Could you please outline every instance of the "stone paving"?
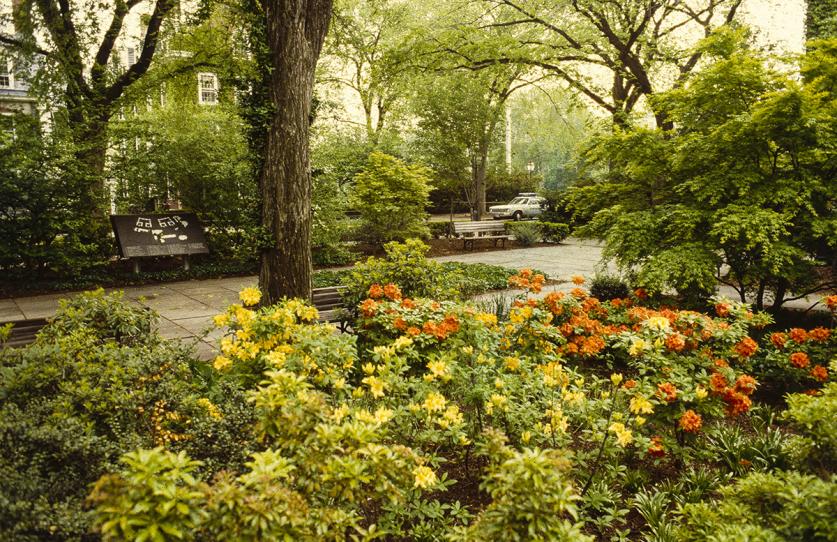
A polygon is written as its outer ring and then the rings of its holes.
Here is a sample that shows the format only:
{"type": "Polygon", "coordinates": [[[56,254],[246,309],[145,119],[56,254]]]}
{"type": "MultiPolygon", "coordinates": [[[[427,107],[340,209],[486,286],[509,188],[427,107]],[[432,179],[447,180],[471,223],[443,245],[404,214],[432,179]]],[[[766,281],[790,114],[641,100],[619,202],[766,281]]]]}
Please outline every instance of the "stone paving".
{"type": "MultiPolygon", "coordinates": [[[[123,288],[125,298],[132,303],[152,309],[160,316],[159,331],[163,337],[194,341],[199,356],[207,358],[214,355],[218,330],[212,330],[211,318],[230,304],[238,301],[238,292],[245,287],[257,285],[257,276],[196,280],[123,288]]],[[[573,274],[590,278],[604,269],[600,264],[601,246],[594,242],[569,238],[563,244],[488,252],[474,252],[436,258],[440,261],[458,261],[468,263],[483,263],[516,268],[531,267],[547,273],[550,278],[560,282],[546,286],[543,294],[556,290],[568,290],[574,286],[568,281],[573,274]]],[[[55,313],[60,299],[73,296],[74,292],[8,299],[0,299],[0,321],[10,321],[49,317],[55,313]]],[[[800,300],[790,305],[798,308],[808,308],[818,297],[813,295],[810,300],[800,300]]],[[[721,293],[733,298],[738,298],[730,288],[722,288],[721,293]]],[[[489,299],[492,293],[482,298],[489,299]]]]}

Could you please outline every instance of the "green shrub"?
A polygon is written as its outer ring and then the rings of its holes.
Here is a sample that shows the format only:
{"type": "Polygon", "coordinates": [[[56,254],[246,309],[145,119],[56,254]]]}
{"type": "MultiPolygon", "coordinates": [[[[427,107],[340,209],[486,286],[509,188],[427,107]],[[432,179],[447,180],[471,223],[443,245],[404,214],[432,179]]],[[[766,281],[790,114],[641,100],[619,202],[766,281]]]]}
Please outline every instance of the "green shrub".
{"type": "Polygon", "coordinates": [[[509,233],[513,235],[516,242],[523,246],[530,246],[540,241],[543,237],[541,229],[536,222],[527,221],[525,222],[506,222],[506,228],[509,233]]]}
{"type": "Polygon", "coordinates": [[[210,476],[221,469],[240,469],[251,450],[253,414],[242,393],[229,383],[210,390],[198,363],[191,358],[191,352],[179,342],[166,342],[153,332],[154,316],[144,309],[128,306],[116,295],[106,296],[100,291],[63,303],[53,323],[47,326],[32,345],[19,349],[0,349],[0,478],[0,539],[25,542],[45,539],[78,540],[88,535],[92,517],[84,502],[89,485],[105,473],[114,469],[120,455],[136,448],[163,445],[188,451],[196,459],[206,460],[203,473],[210,476]]]}
{"type": "Polygon", "coordinates": [[[602,301],[626,298],[630,296],[630,289],[627,283],[618,276],[606,275],[596,275],[592,280],[590,284],[590,295],[602,301]]]}
{"type": "Polygon", "coordinates": [[[816,396],[811,396],[803,394],[792,394],[787,396],[788,409],[786,415],[793,425],[809,441],[808,454],[810,459],[822,465],[834,465],[837,460],[837,382],[831,382],[823,388],[822,393],[816,396]]]}
{"type": "Polygon", "coordinates": [[[43,274],[54,273],[73,276],[104,263],[104,254],[101,249],[112,244],[105,225],[91,219],[89,197],[90,180],[86,178],[77,161],[74,148],[56,127],[50,135],[42,134],[36,117],[21,114],[0,119],[0,170],[4,171],[0,179],[0,273],[19,281],[29,281],[43,274]]]}
{"type": "Polygon", "coordinates": [[[386,256],[382,258],[370,257],[364,262],[358,262],[342,283],[349,287],[345,299],[353,306],[366,297],[370,286],[374,284],[385,285],[391,283],[398,285],[406,297],[431,297],[435,299],[455,299],[460,295],[456,287],[461,281],[461,275],[454,270],[447,271],[441,264],[426,257],[429,247],[418,239],[409,239],[405,243],[391,242],[385,245],[386,256]]]}
{"type": "Polygon", "coordinates": [[[521,452],[506,450],[507,457],[501,462],[491,467],[481,487],[491,496],[491,502],[467,529],[463,529],[455,539],[465,541],[479,540],[580,542],[591,541],[592,537],[584,535],[577,520],[578,514],[575,502],[579,499],[572,486],[564,476],[570,462],[559,452],[527,449],[521,452]]]}
{"type": "Polygon", "coordinates": [[[59,309],[41,333],[42,339],[46,341],[59,339],[81,331],[100,340],[114,340],[118,343],[128,345],[153,344],[157,339],[156,335],[152,335],[152,325],[156,317],[151,311],[125,304],[122,291],[106,295],[103,289],[83,293],[73,298],[59,300],[59,309]]]}
{"type": "Polygon", "coordinates": [[[449,238],[451,235],[451,223],[447,221],[443,222],[428,222],[428,227],[430,232],[430,236],[435,239],[449,238]]]}
{"type": "Polygon", "coordinates": [[[569,226],[563,223],[559,223],[541,221],[537,222],[541,230],[541,233],[544,241],[552,243],[559,243],[565,239],[569,235],[570,231],[569,226]]]}
{"type": "Polygon", "coordinates": [[[732,542],[742,540],[785,541],[833,541],[835,532],[833,522],[837,509],[837,478],[822,479],[793,472],[780,472],[775,474],[753,473],[733,484],[720,489],[718,500],[685,505],[679,512],[683,523],[675,539],[685,542],[704,541],[732,542]]]}
{"type": "Polygon", "coordinates": [[[354,198],[356,207],[360,213],[363,224],[361,231],[364,239],[376,245],[395,240],[402,241],[411,238],[428,236],[426,208],[429,204],[430,180],[430,171],[423,166],[407,164],[395,157],[379,152],[373,152],[369,156],[365,169],[355,177],[354,198]]]}

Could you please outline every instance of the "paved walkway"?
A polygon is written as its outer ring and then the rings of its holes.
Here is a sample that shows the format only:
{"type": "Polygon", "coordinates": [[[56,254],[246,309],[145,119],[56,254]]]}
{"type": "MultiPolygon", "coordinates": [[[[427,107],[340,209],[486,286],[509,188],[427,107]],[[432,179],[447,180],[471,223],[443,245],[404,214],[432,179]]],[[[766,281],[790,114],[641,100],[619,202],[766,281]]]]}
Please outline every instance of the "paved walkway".
{"type": "MultiPolygon", "coordinates": [[[[257,285],[257,276],[196,280],[123,288],[126,299],[135,304],[153,309],[160,316],[159,331],[163,337],[195,341],[198,354],[206,358],[213,356],[215,342],[221,332],[212,329],[211,319],[228,305],[238,301],[238,292],[245,287],[257,285]]],[[[570,238],[562,244],[529,248],[487,252],[476,252],[438,258],[439,261],[457,261],[469,263],[483,263],[518,268],[531,267],[542,271],[561,283],[547,286],[544,293],[554,290],[566,290],[574,287],[569,281],[572,275],[591,277],[602,270],[600,263],[601,247],[598,243],[570,238]]],[[[0,300],[0,321],[9,321],[48,317],[56,312],[59,300],[76,294],[72,292],[0,300]]],[[[818,298],[814,295],[811,300],[794,302],[791,307],[807,308],[818,298]]],[[[727,287],[720,293],[736,299],[733,291],[727,287]]]]}

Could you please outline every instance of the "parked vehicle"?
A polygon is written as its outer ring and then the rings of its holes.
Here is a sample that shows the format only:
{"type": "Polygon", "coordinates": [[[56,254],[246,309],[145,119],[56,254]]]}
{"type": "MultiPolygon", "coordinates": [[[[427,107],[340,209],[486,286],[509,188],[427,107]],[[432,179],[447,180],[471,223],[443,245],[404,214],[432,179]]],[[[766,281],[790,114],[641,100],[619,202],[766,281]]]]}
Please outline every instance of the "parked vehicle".
{"type": "Polygon", "coordinates": [[[517,221],[527,218],[533,218],[539,216],[545,209],[547,205],[546,198],[541,197],[534,193],[521,193],[506,205],[490,206],[488,212],[494,219],[511,218],[517,221]]]}

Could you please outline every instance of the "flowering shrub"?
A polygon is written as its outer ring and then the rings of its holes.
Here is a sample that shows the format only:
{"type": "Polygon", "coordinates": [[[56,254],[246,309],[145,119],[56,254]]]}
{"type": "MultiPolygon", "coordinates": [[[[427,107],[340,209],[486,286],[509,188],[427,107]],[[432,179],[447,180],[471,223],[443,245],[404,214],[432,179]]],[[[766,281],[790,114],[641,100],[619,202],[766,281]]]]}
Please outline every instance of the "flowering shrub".
{"type": "MultiPolygon", "coordinates": [[[[343,540],[347,538],[403,540],[600,540],[631,531],[628,506],[635,506],[652,532],[700,533],[712,521],[673,513],[668,503],[701,503],[722,487],[727,471],[735,477],[778,468],[792,460],[798,469],[831,470],[829,426],[819,412],[830,412],[831,387],[820,397],[792,396],[786,418],[799,434],[792,437],[765,415],[753,394],[772,384],[760,364],[777,346],[750,337],[770,320],[737,302],[718,300],[713,314],[643,306],[639,295],[602,302],[586,294],[580,276],[570,293],[552,292],[540,298],[517,297],[505,320],[460,302],[413,297],[393,282],[370,283],[358,306],[353,335],[339,334],[332,325],[317,323],[316,309],[296,299],[257,309],[258,291],[242,291],[241,300],[215,319],[226,330],[213,370],[217,381],[246,385],[254,421],[250,429],[257,444],[248,464],[210,480],[190,457],[170,455],[179,441],[163,442],[167,449],[127,456],[122,470],[101,480],[93,494],[100,530],[106,538],[138,538],[140,530],[127,531],[117,518],[125,518],[131,529],[154,527],[173,540],[175,531],[200,539],[258,539],[343,540]],[[149,486],[158,476],[170,489],[178,512],[169,514],[149,486]],[[750,440],[728,429],[742,427],[754,435],[750,440]],[[654,479],[668,489],[655,492],[646,485],[654,479]]],[[[827,350],[808,344],[812,335],[824,338],[824,331],[788,331],[788,343],[808,357],[809,366],[824,365],[827,350]]],[[[534,293],[540,291],[545,278],[526,269],[508,280],[510,285],[534,293]]],[[[224,405],[200,404],[207,418],[228,416],[224,405]]]]}

